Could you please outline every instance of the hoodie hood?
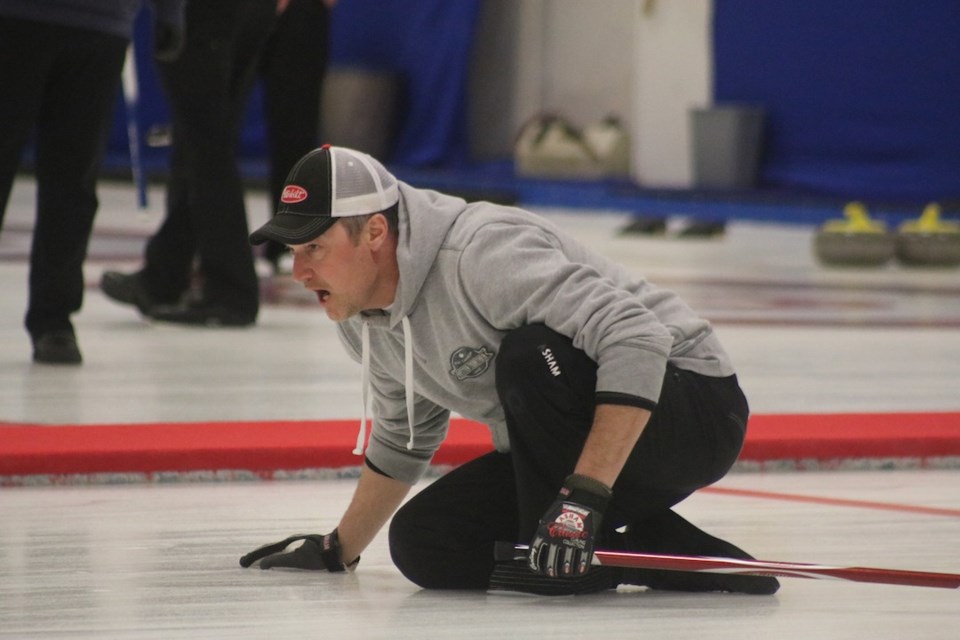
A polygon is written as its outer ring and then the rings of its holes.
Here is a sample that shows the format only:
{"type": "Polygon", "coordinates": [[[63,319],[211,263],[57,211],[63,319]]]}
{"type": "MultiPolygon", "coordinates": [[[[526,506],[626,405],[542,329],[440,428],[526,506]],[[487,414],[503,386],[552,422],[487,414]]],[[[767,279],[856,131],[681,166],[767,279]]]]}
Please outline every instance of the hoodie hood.
{"type": "Polygon", "coordinates": [[[468,205],[465,200],[430,190],[417,189],[399,181],[400,201],[400,229],[397,251],[397,259],[400,276],[395,302],[392,306],[389,327],[394,328],[412,311],[426,279],[453,224],[468,205]],[[417,211],[413,216],[410,211],[417,211]]]}

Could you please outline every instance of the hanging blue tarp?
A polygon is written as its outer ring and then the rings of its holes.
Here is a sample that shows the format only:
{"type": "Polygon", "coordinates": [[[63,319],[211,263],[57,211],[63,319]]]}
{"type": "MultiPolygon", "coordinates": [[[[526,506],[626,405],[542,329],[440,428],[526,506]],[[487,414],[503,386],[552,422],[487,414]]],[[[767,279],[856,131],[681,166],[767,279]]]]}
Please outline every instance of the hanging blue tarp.
{"type": "Polygon", "coordinates": [[[955,0],[806,0],[797,3],[762,0],[714,0],[715,101],[764,105],[768,114],[767,147],[761,175],[764,183],[861,198],[872,197],[917,200],[960,198],[960,4],[955,0]]]}

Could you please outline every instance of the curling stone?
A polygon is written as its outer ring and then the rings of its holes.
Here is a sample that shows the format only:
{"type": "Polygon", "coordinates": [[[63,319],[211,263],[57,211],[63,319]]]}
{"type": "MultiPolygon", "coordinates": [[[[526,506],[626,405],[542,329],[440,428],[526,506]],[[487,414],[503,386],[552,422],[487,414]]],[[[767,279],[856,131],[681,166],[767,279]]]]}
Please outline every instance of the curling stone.
{"type": "Polygon", "coordinates": [[[940,206],[934,202],[926,206],[919,219],[905,222],[899,227],[896,239],[896,255],[898,260],[905,265],[914,266],[960,266],[960,224],[940,220],[940,206]]]}
{"type": "Polygon", "coordinates": [[[846,205],[843,212],[845,219],[827,221],[817,231],[814,238],[814,252],[819,261],[825,265],[848,266],[879,266],[885,264],[896,254],[896,236],[888,231],[885,224],[870,218],[864,205],[858,202],[851,202],[846,205]]]}

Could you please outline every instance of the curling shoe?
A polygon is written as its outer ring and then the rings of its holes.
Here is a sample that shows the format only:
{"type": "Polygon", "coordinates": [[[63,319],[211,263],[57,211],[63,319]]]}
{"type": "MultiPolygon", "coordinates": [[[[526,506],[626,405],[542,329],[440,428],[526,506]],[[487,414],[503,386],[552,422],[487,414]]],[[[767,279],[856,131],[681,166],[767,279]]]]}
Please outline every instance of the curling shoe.
{"type": "Polygon", "coordinates": [[[230,308],[220,304],[215,304],[199,299],[176,305],[162,305],[153,308],[149,314],[152,319],[157,321],[185,325],[201,327],[246,327],[254,324],[256,320],[256,313],[245,312],[230,308]]]}
{"type": "Polygon", "coordinates": [[[122,304],[135,306],[143,316],[149,316],[152,309],[158,303],[147,291],[139,273],[126,274],[115,271],[105,271],[101,277],[100,288],[107,297],[122,304]]]}
{"type": "MultiPolygon", "coordinates": [[[[673,511],[669,510],[662,514],[629,526],[616,545],[628,550],[646,553],[714,557],[753,560],[752,556],[734,545],[704,532],[673,511]]],[[[773,576],[752,576],[697,572],[637,569],[625,569],[622,581],[627,584],[648,586],[653,589],[692,592],[729,592],[756,595],[771,595],[779,591],[779,581],[773,576]]]]}
{"type": "Polygon", "coordinates": [[[53,364],[78,365],[82,363],[82,357],[74,332],[69,330],[58,330],[40,334],[33,342],[33,361],[37,363],[53,364]]]}

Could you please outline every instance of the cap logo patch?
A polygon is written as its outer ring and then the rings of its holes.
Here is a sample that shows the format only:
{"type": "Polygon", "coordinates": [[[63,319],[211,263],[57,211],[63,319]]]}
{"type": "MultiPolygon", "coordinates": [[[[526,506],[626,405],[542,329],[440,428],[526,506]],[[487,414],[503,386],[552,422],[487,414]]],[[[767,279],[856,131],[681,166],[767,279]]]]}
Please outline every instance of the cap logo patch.
{"type": "Polygon", "coordinates": [[[285,187],[280,198],[281,202],[291,204],[304,201],[308,195],[307,190],[297,185],[290,184],[285,187]]]}

